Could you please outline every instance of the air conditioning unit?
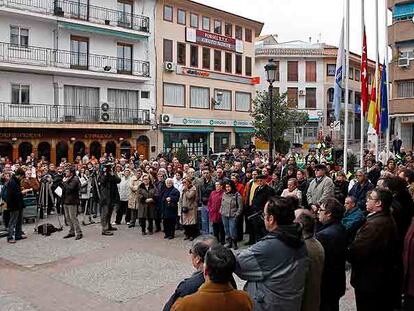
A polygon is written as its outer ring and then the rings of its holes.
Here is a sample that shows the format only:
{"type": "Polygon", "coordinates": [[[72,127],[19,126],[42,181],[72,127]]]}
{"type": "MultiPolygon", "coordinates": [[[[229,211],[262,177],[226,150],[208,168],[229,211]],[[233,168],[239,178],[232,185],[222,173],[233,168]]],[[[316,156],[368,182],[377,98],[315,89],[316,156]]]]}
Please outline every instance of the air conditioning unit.
{"type": "Polygon", "coordinates": [[[100,122],[109,122],[111,118],[110,117],[109,110],[110,108],[108,103],[102,103],[100,107],[100,116],[99,118],[100,122]]]}
{"type": "Polygon", "coordinates": [[[305,96],[306,95],[306,91],[304,90],[299,90],[299,96],[305,96]]]}
{"type": "Polygon", "coordinates": [[[75,122],[76,120],[75,116],[69,115],[65,115],[64,118],[64,122],[71,123],[75,122]]]}
{"type": "Polygon", "coordinates": [[[172,62],[165,62],[164,65],[164,70],[168,72],[174,72],[175,70],[175,64],[172,62]]]}
{"type": "Polygon", "coordinates": [[[160,123],[163,124],[171,124],[172,122],[172,120],[173,116],[169,114],[161,114],[160,117],[160,123]]]}
{"type": "Polygon", "coordinates": [[[410,67],[409,66],[410,64],[410,60],[407,58],[399,58],[398,61],[398,66],[404,68],[410,67]]]}

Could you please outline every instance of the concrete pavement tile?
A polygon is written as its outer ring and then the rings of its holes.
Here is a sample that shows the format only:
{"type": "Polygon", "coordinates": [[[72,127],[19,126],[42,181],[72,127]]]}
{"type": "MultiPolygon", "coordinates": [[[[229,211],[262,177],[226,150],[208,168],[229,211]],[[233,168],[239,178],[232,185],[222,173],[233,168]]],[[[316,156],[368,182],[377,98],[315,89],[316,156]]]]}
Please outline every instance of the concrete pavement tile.
{"type": "Polygon", "coordinates": [[[19,297],[13,294],[4,291],[0,291],[0,310],[5,311],[35,311],[39,310],[39,309],[32,305],[28,303],[19,297]]]}

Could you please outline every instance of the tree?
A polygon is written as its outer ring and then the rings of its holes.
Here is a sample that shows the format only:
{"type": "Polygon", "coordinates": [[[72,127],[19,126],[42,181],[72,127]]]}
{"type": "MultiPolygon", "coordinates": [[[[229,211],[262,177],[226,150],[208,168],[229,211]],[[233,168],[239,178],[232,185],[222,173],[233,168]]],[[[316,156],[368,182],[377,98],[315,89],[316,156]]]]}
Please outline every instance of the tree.
{"type": "Polygon", "coordinates": [[[189,157],[187,152],[187,148],[182,144],[178,149],[176,155],[179,162],[183,164],[189,162],[189,157]]]}
{"type": "Polygon", "coordinates": [[[270,126],[270,103],[268,91],[257,92],[255,99],[253,99],[253,110],[251,115],[254,119],[253,124],[255,128],[255,136],[268,142],[270,133],[270,128],[273,128],[273,137],[276,150],[286,152],[286,150],[289,146],[289,142],[284,140],[284,135],[286,131],[294,127],[302,126],[307,123],[308,117],[308,113],[303,111],[299,111],[288,106],[287,99],[287,93],[282,94],[278,94],[278,92],[274,92],[272,106],[273,104],[273,127],[270,126]]]}

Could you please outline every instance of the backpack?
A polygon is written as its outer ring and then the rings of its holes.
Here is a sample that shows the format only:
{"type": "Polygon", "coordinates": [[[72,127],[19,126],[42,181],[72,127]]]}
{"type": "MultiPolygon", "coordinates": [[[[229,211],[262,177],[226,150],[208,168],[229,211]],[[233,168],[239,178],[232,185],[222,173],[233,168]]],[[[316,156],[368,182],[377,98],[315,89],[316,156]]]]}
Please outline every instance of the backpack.
{"type": "Polygon", "coordinates": [[[62,231],[64,229],[62,228],[56,228],[54,225],[49,223],[44,223],[46,224],[39,225],[35,228],[35,232],[37,232],[37,233],[45,236],[49,236],[53,233],[58,231],[62,231]]]}
{"type": "Polygon", "coordinates": [[[1,189],[1,195],[0,193],[1,199],[2,201],[7,202],[8,196],[8,182],[4,184],[1,189]]]}

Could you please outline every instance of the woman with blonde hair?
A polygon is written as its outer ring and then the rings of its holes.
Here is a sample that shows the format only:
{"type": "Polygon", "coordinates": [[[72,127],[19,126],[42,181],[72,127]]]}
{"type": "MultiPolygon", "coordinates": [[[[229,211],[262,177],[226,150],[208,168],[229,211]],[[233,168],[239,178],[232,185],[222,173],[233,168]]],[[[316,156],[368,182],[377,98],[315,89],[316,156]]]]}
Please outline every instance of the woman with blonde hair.
{"type": "Polygon", "coordinates": [[[181,213],[181,218],[182,224],[184,228],[185,240],[189,240],[192,241],[198,234],[197,222],[198,220],[198,196],[196,187],[192,183],[191,178],[185,178],[182,183],[183,185],[183,191],[180,199],[181,213]]]}
{"type": "Polygon", "coordinates": [[[131,220],[129,226],[127,227],[131,228],[135,227],[136,219],[137,219],[137,215],[138,203],[137,205],[138,197],[138,190],[140,185],[142,181],[142,176],[141,178],[142,172],[138,169],[135,174],[132,175],[129,186],[130,186],[130,193],[128,199],[128,209],[130,209],[131,216],[131,220]]]}

